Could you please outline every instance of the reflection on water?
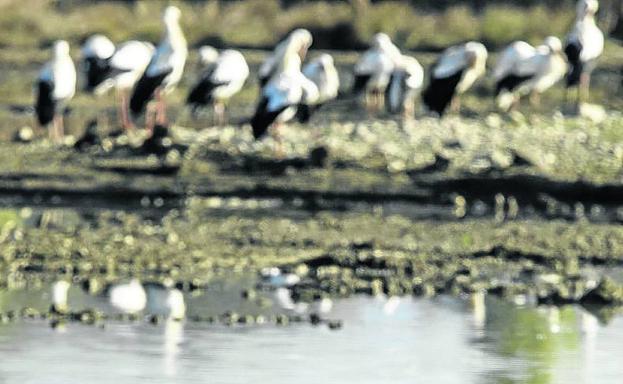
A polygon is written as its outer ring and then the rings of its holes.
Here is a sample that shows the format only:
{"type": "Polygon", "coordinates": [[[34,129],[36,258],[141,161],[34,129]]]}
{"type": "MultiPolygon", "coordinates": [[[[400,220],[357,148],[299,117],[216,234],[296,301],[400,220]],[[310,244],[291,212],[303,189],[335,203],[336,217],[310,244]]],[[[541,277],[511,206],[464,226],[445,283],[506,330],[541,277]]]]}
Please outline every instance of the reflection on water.
{"type": "MultiPolygon", "coordinates": [[[[0,383],[107,383],[114,381],[141,383],[167,383],[209,381],[215,383],[291,383],[415,383],[618,383],[623,374],[619,358],[623,345],[623,318],[619,317],[607,325],[601,325],[593,315],[578,307],[543,307],[517,306],[489,296],[476,295],[470,298],[441,297],[433,299],[355,297],[337,300],[325,309],[330,317],[344,320],[344,328],[338,331],[303,323],[282,327],[271,325],[228,326],[193,322],[167,320],[155,326],[146,321],[130,323],[107,321],[102,328],[70,323],[61,330],[49,328],[43,320],[25,320],[0,326],[0,383]]],[[[227,278],[213,285],[204,294],[185,296],[189,318],[198,315],[217,315],[226,311],[259,314],[285,311],[270,292],[262,293],[263,299],[242,299],[240,292],[251,284],[247,279],[227,278]]],[[[51,291],[47,287],[37,291],[13,291],[0,293],[0,311],[27,306],[44,309],[51,299],[51,291]]],[[[67,300],[73,308],[97,307],[108,311],[106,297],[88,295],[72,286],[67,300]]]]}

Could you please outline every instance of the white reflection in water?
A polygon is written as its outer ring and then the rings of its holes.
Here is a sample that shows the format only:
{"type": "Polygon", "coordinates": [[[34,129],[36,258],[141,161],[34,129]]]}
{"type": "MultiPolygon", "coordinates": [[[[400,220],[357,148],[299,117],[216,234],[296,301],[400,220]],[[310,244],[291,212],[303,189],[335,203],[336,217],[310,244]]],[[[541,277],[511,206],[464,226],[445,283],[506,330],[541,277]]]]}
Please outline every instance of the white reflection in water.
{"type": "MultiPolygon", "coordinates": [[[[212,383],[375,383],[556,383],[565,382],[597,384],[615,382],[623,373],[620,363],[615,358],[623,346],[623,318],[617,318],[605,328],[591,315],[576,307],[546,308],[518,307],[487,295],[461,299],[442,297],[433,299],[353,297],[334,301],[329,317],[344,320],[344,329],[332,332],[326,326],[312,327],[306,324],[283,327],[268,325],[230,327],[169,320],[155,326],[143,321],[135,323],[106,322],[104,329],[69,323],[63,335],[50,330],[43,321],[26,321],[0,326],[0,383],[108,383],[112,382],[157,383],[201,382],[209,378],[212,383]]],[[[231,292],[186,298],[189,312],[216,315],[228,309],[250,314],[260,310],[241,300],[239,287],[231,292]]],[[[92,307],[102,298],[77,295],[72,289],[71,308],[92,307]]],[[[18,292],[0,293],[0,304],[18,301],[37,306],[37,302],[18,292]]],[[[279,310],[277,303],[264,311],[279,310]]]]}
{"type": "Polygon", "coordinates": [[[180,346],[184,339],[184,326],[182,322],[176,320],[170,319],[166,321],[164,328],[164,368],[166,376],[175,376],[177,373],[177,360],[180,353],[180,346]]]}

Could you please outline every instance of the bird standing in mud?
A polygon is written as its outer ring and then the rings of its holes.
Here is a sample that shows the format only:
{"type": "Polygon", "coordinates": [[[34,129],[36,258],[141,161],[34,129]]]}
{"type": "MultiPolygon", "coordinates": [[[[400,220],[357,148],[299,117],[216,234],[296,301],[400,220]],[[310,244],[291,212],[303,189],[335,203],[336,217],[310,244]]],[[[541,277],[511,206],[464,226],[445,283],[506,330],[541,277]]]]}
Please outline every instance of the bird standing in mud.
{"type": "Polygon", "coordinates": [[[486,73],[486,63],[488,54],[487,50],[483,44],[476,42],[469,42],[464,44],[451,47],[445,50],[438,61],[433,67],[430,77],[430,82],[423,94],[423,101],[429,110],[437,113],[440,117],[444,115],[450,105],[454,111],[458,112],[460,108],[460,96],[470,89],[476,81],[486,73]]]}
{"type": "Polygon", "coordinates": [[[225,107],[226,103],[230,98],[241,90],[249,75],[249,68],[243,55],[239,51],[233,50],[225,50],[212,62],[208,62],[203,74],[198,82],[192,89],[187,98],[187,102],[194,110],[209,104],[212,104],[217,123],[222,126],[225,122],[225,107]]]}
{"type": "Polygon", "coordinates": [[[65,41],[61,40],[54,43],[53,50],[53,58],[45,64],[38,76],[36,87],[36,98],[35,109],[38,121],[41,127],[47,127],[52,123],[49,133],[50,139],[57,142],[61,141],[64,135],[64,127],[63,116],[67,103],[73,98],[76,88],[76,70],[73,62],[69,54],[70,50],[69,44],[65,41]]]}
{"type": "Polygon", "coordinates": [[[318,87],[319,96],[316,105],[303,105],[299,106],[298,117],[301,122],[308,122],[314,112],[326,103],[336,98],[338,94],[340,83],[338,73],[332,56],[326,53],[320,55],[304,66],[302,73],[318,87]]]}
{"type": "Polygon", "coordinates": [[[88,92],[92,92],[96,95],[101,95],[108,92],[111,88],[115,88],[119,102],[120,125],[126,130],[134,127],[129,117],[128,104],[129,92],[143,74],[153,55],[154,49],[152,44],[140,41],[128,41],[115,48],[114,44],[103,35],[95,35],[87,39],[82,48],[82,69],[86,79],[85,88],[88,92]]]}
{"type": "Polygon", "coordinates": [[[539,95],[547,90],[564,77],[567,71],[567,63],[562,48],[562,42],[556,37],[551,36],[546,38],[543,44],[536,48],[525,42],[521,41],[515,42],[505,49],[500,56],[493,73],[496,84],[496,102],[499,108],[506,111],[518,106],[521,97],[530,94],[532,103],[536,104],[539,95]]]}
{"type": "Polygon", "coordinates": [[[373,37],[372,46],[368,51],[366,51],[354,67],[354,77],[353,94],[358,95],[363,93],[364,99],[364,103],[369,112],[378,112],[383,106],[385,101],[384,96],[390,80],[390,78],[396,67],[402,60],[402,55],[399,49],[394,45],[389,37],[383,33],[378,33],[373,37]]]}
{"type": "Polygon", "coordinates": [[[578,87],[577,102],[578,106],[583,101],[589,100],[590,77],[604,49],[604,35],[595,23],[595,16],[599,8],[599,4],[597,0],[580,0],[577,4],[577,17],[573,28],[567,37],[565,50],[570,66],[567,76],[567,88],[578,87]]]}
{"type": "Polygon", "coordinates": [[[153,130],[153,121],[149,114],[149,108],[147,108],[149,101],[155,98],[157,103],[155,117],[155,124],[166,126],[167,122],[164,95],[174,89],[182,77],[188,53],[186,41],[180,23],[181,11],[176,6],[168,6],[165,10],[163,16],[165,31],[164,37],[156,49],[144,73],[135,86],[130,101],[130,111],[135,118],[147,109],[146,126],[149,131],[153,130]]]}
{"type": "Polygon", "coordinates": [[[397,113],[402,112],[405,117],[414,117],[415,107],[415,100],[419,93],[423,85],[424,79],[424,71],[422,66],[415,58],[407,56],[402,56],[400,62],[396,67],[391,75],[389,83],[386,92],[386,106],[389,113],[397,113]]]}
{"type": "Polygon", "coordinates": [[[279,145],[278,151],[281,152],[280,129],[280,125],[290,120],[295,116],[300,105],[315,105],[319,97],[318,88],[312,81],[305,77],[301,71],[301,64],[302,60],[300,52],[308,46],[308,40],[302,35],[301,38],[291,39],[285,50],[282,62],[278,64],[277,72],[262,90],[262,94],[254,115],[251,120],[254,138],[258,139],[264,136],[270,126],[274,124],[274,132],[279,145]]]}

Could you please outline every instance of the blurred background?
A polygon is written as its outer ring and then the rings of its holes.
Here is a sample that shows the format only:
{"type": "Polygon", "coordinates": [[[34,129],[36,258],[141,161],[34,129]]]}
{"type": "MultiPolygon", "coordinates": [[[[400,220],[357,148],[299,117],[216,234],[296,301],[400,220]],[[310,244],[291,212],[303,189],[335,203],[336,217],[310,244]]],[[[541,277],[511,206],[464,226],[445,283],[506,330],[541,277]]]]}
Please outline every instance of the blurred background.
{"type": "MultiPolygon", "coordinates": [[[[309,28],[314,36],[314,47],[320,49],[363,49],[375,32],[384,31],[403,49],[420,50],[439,50],[451,44],[468,40],[481,40],[492,50],[519,38],[537,44],[546,36],[552,34],[564,36],[575,15],[575,1],[531,0],[509,1],[460,0],[456,1],[442,0],[381,1],[367,0],[301,0],[197,1],[175,1],[184,14],[183,24],[189,43],[196,46],[207,43],[220,47],[270,48],[284,35],[295,27],[309,28]]],[[[115,40],[135,38],[157,41],[160,35],[160,9],[170,1],[26,0],[0,0],[1,13],[0,18],[0,45],[5,48],[46,44],[58,38],[66,39],[75,44],[94,32],[103,33],[115,40]]],[[[614,37],[623,37],[622,15],[623,2],[619,0],[602,0],[600,4],[600,26],[614,37]]]]}

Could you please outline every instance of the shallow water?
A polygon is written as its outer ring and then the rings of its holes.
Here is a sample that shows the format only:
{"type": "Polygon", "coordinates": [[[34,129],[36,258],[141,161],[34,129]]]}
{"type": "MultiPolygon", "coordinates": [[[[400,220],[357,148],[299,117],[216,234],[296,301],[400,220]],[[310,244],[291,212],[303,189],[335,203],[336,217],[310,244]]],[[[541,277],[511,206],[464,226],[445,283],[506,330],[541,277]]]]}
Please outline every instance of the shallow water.
{"type": "MultiPolygon", "coordinates": [[[[490,296],[482,300],[447,297],[431,299],[371,297],[357,296],[336,301],[325,317],[344,320],[343,329],[331,330],[325,325],[313,326],[306,322],[277,327],[273,324],[229,326],[188,321],[152,325],[145,321],[131,323],[108,320],[100,327],[72,323],[56,328],[49,327],[45,320],[23,320],[0,327],[0,383],[108,383],[112,382],[155,383],[197,382],[230,383],[266,382],[277,383],[413,383],[618,383],[623,375],[619,357],[623,346],[623,317],[614,318],[608,325],[601,325],[593,315],[578,307],[520,307],[490,296]]],[[[186,297],[189,318],[198,315],[217,315],[227,310],[254,314],[287,313],[274,298],[274,292],[260,293],[271,302],[262,306],[241,298],[240,289],[254,284],[250,280],[238,277],[221,279],[203,294],[186,297]]],[[[49,288],[38,290],[5,292],[0,295],[0,308],[4,311],[26,305],[44,310],[49,302],[49,288]]],[[[108,311],[106,297],[87,295],[74,286],[68,297],[73,308],[95,307],[108,311]]]]}

